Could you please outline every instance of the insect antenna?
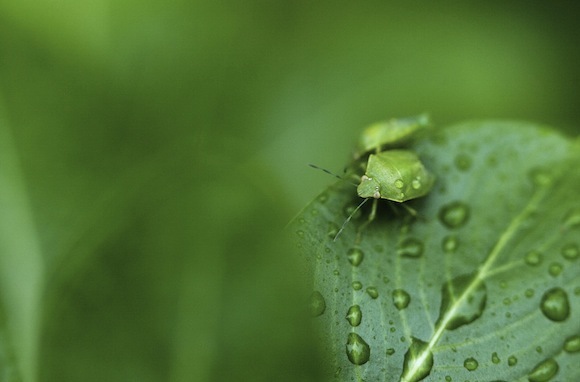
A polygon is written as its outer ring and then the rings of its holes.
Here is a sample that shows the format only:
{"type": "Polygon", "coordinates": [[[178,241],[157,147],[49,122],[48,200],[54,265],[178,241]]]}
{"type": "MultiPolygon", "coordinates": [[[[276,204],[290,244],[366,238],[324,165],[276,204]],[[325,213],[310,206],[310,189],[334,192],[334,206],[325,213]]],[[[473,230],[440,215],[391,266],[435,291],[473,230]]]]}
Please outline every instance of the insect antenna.
{"type": "Polygon", "coordinates": [[[337,239],[343,231],[345,227],[352,218],[357,211],[369,200],[369,198],[365,198],[352,212],[346,219],[343,223],[341,227],[335,236],[333,240],[334,241],[338,240],[337,239]]]}
{"type": "Polygon", "coordinates": [[[324,168],[317,166],[313,164],[309,164],[309,166],[315,169],[320,170],[340,180],[350,183],[356,187],[358,187],[358,185],[349,181],[343,177],[324,168]]]}

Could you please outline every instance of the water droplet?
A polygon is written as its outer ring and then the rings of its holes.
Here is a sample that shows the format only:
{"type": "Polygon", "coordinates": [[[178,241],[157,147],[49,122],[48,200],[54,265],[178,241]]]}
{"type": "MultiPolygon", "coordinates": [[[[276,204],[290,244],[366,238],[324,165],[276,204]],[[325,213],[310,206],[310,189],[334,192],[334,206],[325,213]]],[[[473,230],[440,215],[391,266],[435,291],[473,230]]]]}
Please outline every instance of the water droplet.
{"type": "Polygon", "coordinates": [[[470,211],[468,206],[464,202],[456,201],[443,206],[440,210],[438,215],[441,222],[447,227],[451,229],[459,228],[466,224],[469,219],[470,211]]]}
{"type": "Polygon", "coordinates": [[[510,298],[508,297],[507,297],[503,299],[503,304],[507,306],[511,305],[512,302],[510,298]]]}
{"type": "Polygon", "coordinates": [[[348,310],[346,317],[347,320],[351,326],[355,327],[360,325],[362,318],[362,312],[359,305],[352,305],[348,310]]]}
{"type": "Polygon", "coordinates": [[[311,211],[311,215],[316,216],[317,216],[319,212],[318,211],[317,209],[312,209],[311,211]]]}
{"type": "Polygon", "coordinates": [[[378,298],[379,294],[377,288],[372,286],[368,287],[366,289],[367,294],[373,299],[374,299],[378,298]]]}
{"type": "Polygon", "coordinates": [[[393,348],[388,348],[386,351],[387,356],[391,356],[391,355],[395,354],[395,349],[393,348]]]}
{"type": "Polygon", "coordinates": [[[552,178],[550,174],[547,170],[540,168],[534,168],[529,172],[529,176],[532,181],[533,184],[538,187],[542,187],[549,186],[552,182],[552,178]]]}
{"type": "Polygon", "coordinates": [[[553,321],[560,322],[566,320],[570,314],[570,307],[567,294],[563,289],[558,287],[550,289],[543,294],[540,304],[540,309],[547,318],[553,321]]]}
{"type": "Polygon", "coordinates": [[[360,265],[363,260],[364,256],[364,255],[363,251],[357,248],[352,248],[348,251],[347,256],[348,260],[353,266],[357,266],[360,265]]]}
{"type": "Polygon", "coordinates": [[[410,296],[405,290],[401,289],[396,289],[392,291],[393,302],[394,304],[397,309],[400,310],[407,308],[411,300],[410,296]]]}
{"type": "Polygon", "coordinates": [[[551,380],[557,373],[559,369],[559,365],[552,357],[543,361],[536,365],[536,366],[528,376],[528,380],[531,382],[546,382],[551,380]]]}
{"type": "Polygon", "coordinates": [[[470,169],[472,164],[472,162],[471,157],[466,154],[461,153],[456,156],[454,160],[454,163],[457,169],[461,171],[466,171],[470,169]]]}
{"type": "Polygon", "coordinates": [[[527,265],[534,266],[541,264],[542,260],[542,255],[539,251],[532,250],[525,255],[525,261],[527,265]]]}
{"type": "Polygon", "coordinates": [[[358,290],[362,289],[363,286],[361,282],[359,281],[353,281],[352,284],[352,286],[354,290],[358,290]]]}
{"type": "Polygon", "coordinates": [[[304,231],[300,230],[296,231],[296,233],[299,237],[303,237],[304,235],[304,231]]]}
{"type": "Polygon", "coordinates": [[[571,353],[575,353],[580,351],[580,335],[574,335],[569,337],[565,340],[564,347],[563,347],[566,352],[571,353]]]}
{"type": "Polygon", "coordinates": [[[562,256],[567,259],[570,260],[576,260],[580,255],[580,250],[577,244],[573,243],[569,243],[562,247],[561,252],[562,256]]]}
{"type": "Polygon", "coordinates": [[[563,222],[564,228],[569,229],[573,228],[578,227],[580,226],[580,208],[574,208],[568,212],[565,216],[563,220],[563,222]]]}
{"type": "Polygon", "coordinates": [[[390,280],[387,276],[384,276],[382,280],[383,280],[383,283],[387,284],[391,281],[390,280]]]}
{"type": "Polygon", "coordinates": [[[493,352],[492,355],[491,359],[492,363],[497,364],[499,364],[501,361],[497,353],[498,352],[493,352]]]}
{"type": "Polygon", "coordinates": [[[328,196],[326,192],[321,194],[320,194],[317,199],[319,203],[323,204],[328,200],[328,196]]]}
{"type": "Polygon", "coordinates": [[[335,378],[338,378],[340,375],[342,371],[342,368],[340,367],[338,367],[335,372],[334,375],[335,378]]]}
{"type": "Polygon", "coordinates": [[[485,308],[487,296],[487,289],[485,283],[480,279],[476,278],[476,274],[468,274],[466,275],[461,275],[443,284],[442,289],[442,297],[439,318],[436,325],[444,324],[447,329],[452,330],[464,325],[468,324],[474,321],[482,315],[485,308]]]}
{"type": "Polygon", "coordinates": [[[554,277],[556,277],[560,275],[562,271],[563,268],[561,264],[556,262],[552,263],[551,263],[548,270],[550,275],[554,277]]]}
{"type": "Polygon", "coordinates": [[[338,233],[339,229],[338,225],[337,225],[333,223],[329,223],[329,225],[327,233],[327,237],[334,239],[338,233]]]}
{"type": "Polygon", "coordinates": [[[445,379],[446,382],[451,382],[452,381],[452,377],[450,376],[446,376],[445,379]]]}
{"type": "Polygon", "coordinates": [[[335,276],[339,276],[340,274],[339,270],[334,270],[333,273],[335,276]]]}
{"type": "Polygon", "coordinates": [[[416,178],[418,179],[414,179],[411,184],[412,188],[416,190],[420,189],[422,185],[420,179],[416,178]]]}
{"type": "Polygon", "coordinates": [[[420,381],[429,375],[433,366],[433,354],[429,349],[428,344],[418,339],[413,337],[409,348],[404,357],[403,371],[402,373],[401,380],[411,382],[416,382],[420,381]]]}
{"type": "Polygon", "coordinates": [[[479,365],[476,359],[474,358],[466,358],[464,362],[464,367],[469,371],[473,371],[477,369],[479,365]]]}
{"type": "Polygon", "coordinates": [[[518,361],[516,357],[514,356],[509,356],[508,359],[508,366],[514,366],[516,365],[518,361]]]}
{"type": "Polygon", "coordinates": [[[395,180],[394,184],[396,188],[401,189],[404,187],[404,182],[400,179],[396,179],[398,180],[395,180]]]}
{"type": "Polygon", "coordinates": [[[536,352],[541,353],[543,352],[543,350],[541,346],[537,346],[536,348],[536,352]]]}
{"type": "Polygon", "coordinates": [[[442,248],[445,252],[450,253],[455,252],[457,249],[459,244],[458,241],[457,237],[454,235],[451,235],[444,237],[442,243],[442,248]]]}
{"type": "Polygon", "coordinates": [[[303,225],[304,223],[305,225],[306,220],[304,218],[300,218],[299,221],[299,223],[303,225]]]}
{"type": "Polygon", "coordinates": [[[360,365],[364,364],[369,361],[370,357],[370,347],[358,334],[350,332],[348,335],[346,346],[346,353],[348,358],[350,362],[356,365],[360,365]]]}
{"type": "Polygon", "coordinates": [[[525,291],[525,295],[528,299],[529,298],[533,297],[535,292],[534,290],[530,288],[525,291]]]}
{"type": "Polygon", "coordinates": [[[402,242],[400,243],[397,250],[397,255],[405,257],[417,258],[421,256],[423,252],[423,242],[417,239],[413,238],[407,238],[402,242]]]}
{"type": "Polygon", "coordinates": [[[323,314],[326,308],[326,305],[325,300],[321,293],[317,291],[315,291],[311,294],[310,299],[310,312],[313,317],[319,316],[323,314]]]}

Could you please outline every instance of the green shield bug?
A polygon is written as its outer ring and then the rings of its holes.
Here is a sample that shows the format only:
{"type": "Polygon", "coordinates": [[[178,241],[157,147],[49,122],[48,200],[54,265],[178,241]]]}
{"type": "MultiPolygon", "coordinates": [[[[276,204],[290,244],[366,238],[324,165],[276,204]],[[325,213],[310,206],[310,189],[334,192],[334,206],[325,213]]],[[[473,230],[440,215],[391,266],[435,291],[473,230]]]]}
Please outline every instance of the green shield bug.
{"type": "MultiPolygon", "coordinates": [[[[362,161],[363,175],[356,179],[361,182],[357,185],[357,193],[363,200],[346,219],[334,238],[335,242],[340,235],[352,217],[368,200],[373,199],[373,205],[368,219],[361,229],[375,219],[378,199],[383,199],[393,202],[399,203],[412,214],[417,214],[413,209],[403,204],[406,201],[422,197],[428,194],[432,188],[436,178],[427,170],[415,152],[402,148],[407,143],[418,133],[430,125],[429,118],[425,113],[419,116],[376,123],[363,130],[357,146],[356,161],[362,161]]],[[[342,179],[341,177],[311,164],[311,166],[342,179]]]]}

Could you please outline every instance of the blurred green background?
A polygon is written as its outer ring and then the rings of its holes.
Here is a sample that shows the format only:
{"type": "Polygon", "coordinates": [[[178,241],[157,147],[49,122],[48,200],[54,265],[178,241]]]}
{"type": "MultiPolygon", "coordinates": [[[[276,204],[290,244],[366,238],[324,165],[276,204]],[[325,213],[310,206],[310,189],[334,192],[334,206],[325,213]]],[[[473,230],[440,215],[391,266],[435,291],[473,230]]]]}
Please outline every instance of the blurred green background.
{"type": "Polygon", "coordinates": [[[580,77],[576,5],[570,2],[434,2],[191,1],[1,0],[0,5],[0,300],[0,369],[4,380],[78,381],[318,380],[315,349],[300,307],[308,293],[308,278],[282,235],[285,224],[332,179],[307,167],[308,162],[340,171],[350,156],[353,142],[362,127],[379,119],[429,112],[437,125],[482,118],[521,119],[552,125],[571,135],[578,135],[580,77]]]}

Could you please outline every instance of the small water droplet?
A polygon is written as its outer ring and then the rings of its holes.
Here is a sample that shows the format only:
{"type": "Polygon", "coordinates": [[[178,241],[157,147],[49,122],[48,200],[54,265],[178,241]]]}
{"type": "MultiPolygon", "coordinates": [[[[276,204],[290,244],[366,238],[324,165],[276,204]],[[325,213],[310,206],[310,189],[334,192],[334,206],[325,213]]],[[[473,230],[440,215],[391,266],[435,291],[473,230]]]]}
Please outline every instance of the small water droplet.
{"type": "Polygon", "coordinates": [[[304,231],[300,230],[296,231],[296,233],[299,237],[303,237],[304,235],[304,231]]]}
{"type": "Polygon", "coordinates": [[[450,376],[445,376],[445,380],[446,382],[450,382],[452,381],[452,377],[450,376]]]}
{"type": "Polygon", "coordinates": [[[431,372],[433,365],[433,354],[429,349],[428,344],[418,339],[413,337],[411,344],[408,350],[405,354],[404,359],[403,370],[401,380],[411,382],[417,382],[427,377],[431,372]]]}
{"type": "Polygon", "coordinates": [[[536,352],[541,354],[543,351],[542,347],[541,346],[537,346],[535,350],[536,350],[536,352]]]}
{"type": "Polygon", "coordinates": [[[396,332],[396,328],[394,327],[392,327],[388,330],[392,333],[396,332]]]}
{"type": "Polygon", "coordinates": [[[346,317],[345,317],[351,326],[355,327],[360,325],[362,318],[362,312],[359,305],[352,305],[348,310],[346,317]]]}
{"type": "Polygon", "coordinates": [[[509,356],[508,359],[508,366],[514,366],[516,365],[518,361],[516,357],[514,356],[509,356]]]}
{"type": "Polygon", "coordinates": [[[312,209],[311,211],[311,215],[316,216],[317,216],[319,212],[318,211],[317,209],[312,209]]]}
{"type": "Polygon", "coordinates": [[[492,355],[491,359],[492,363],[497,364],[499,364],[501,361],[497,353],[498,352],[493,352],[492,355]]]}
{"type": "Polygon", "coordinates": [[[438,215],[440,220],[447,228],[454,229],[459,228],[466,224],[469,219],[470,211],[469,207],[464,202],[456,201],[443,206],[440,210],[438,215]]]}
{"type": "Polygon", "coordinates": [[[503,299],[503,304],[507,306],[511,305],[512,302],[510,298],[507,297],[503,299]]]}
{"type": "Polygon", "coordinates": [[[334,270],[333,273],[335,276],[339,276],[340,274],[339,270],[334,270]]]}
{"type": "Polygon", "coordinates": [[[537,364],[530,374],[528,376],[528,380],[531,382],[546,382],[551,380],[557,373],[559,369],[559,365],[553,358],[549,358],[537,364]]]}
{"type": "Polygon", "coordinates": [[[461,171],[466,171],[470,169],[472,164],[472,162],[471,157],[466,154],[462,153],[456,156],[454,160],[454,163],[457,169],[461,171]]]}
{"type": "Polygon", "coordinates": [[[397,251],[397,255],[405,257],[416,258],[420,257],[423,253],[423,242],[415,238],[407,238],[399,244],[397,251]]]}
{"type": "Polygon", "coordinates": [[[455,252],[457,249],[459,244],[458,241],[457,237],[454,235],[451,235],[444,237],[442,243],[442,248],[445,252],[450,253],[455,252]]]}
{"type": "Polygon", "coordinates": [[[319,316],[323,314],[326,308],[326,305],[325,300],[321,293],[317,291],[313,291],[310,297],[310,312],[313,317],[319,316]]]}
{"type": "Polygon", "coordinates": [[[402,289],[395,289],[392,293],[393,302],[396,308],[399,310],[406,309],[409,304],[411,300],[409,293],[402,289]]]}
{"type": "Polygon", "coordinates": [[[391,281],[390,280],[387,276],[385,276],[382,278],[383,282],[383,283],[387,284],[391,281]]]}
{"type": "Polygon", "coordinates": [[[525,296],[528,298],[530,298],[534,296],[535,292],[534,290],[530,288],[525,291],[525,296]]]}
{"type": "Polygon", "coordinates": [[[566,320],[570,314],[570,307],[567,294],[562,288],[557,287],[551,289],[543,294],[540,304],[540,308],[543,314],[549,319],[556,322],[560,322],[566,320]]]}
{"type": "Polygon", "coordinates": [[[386,351],[387,356],[391,356],[391,355],[395,354],[395,349],[393,348],[388,348],[386,351]]]}
{"type": "Polygon", "coordinates": [[[565,351],[569,353],[573,353],[580,352],[580,335],[574,335],[569,337],[565,340],[564,347],[563,347],[565,351]]]}
{"type": "Polygon", "coordinates": [[[378,298],[379,294],[377,288],[372,286],[370,286],[366,288],[366,290],[367,294],[373,299],[374,299],[378,298]]]}
{"type": "Polygon", "coordinates": [[[420,189],[422,185],[420,179],[417,178],[413,180],[411,184],[412,188],[416,190],[420,189]]]}
{"type": "Polygon", "coordinates": [[[569,243],[562,247],[561,252],[562,256],[567,259],[570,260],[576,260],[580,255],[580,250],[577,244],[573,243],[569,243]]]}
{"type": "Polygon", "coordinates": [[[370,347],[367,343],[362,337],[355,333],[351,333],[348,334],[346,346],[346,353],[348,358],[350,362],[356,365],[362,365],[369,361],[370,357],[370,347]]]}
{"type": "Polygon", "coordinates": [[[360,265],[363,260],[364,256],[364,252],[361,250],[357,248],[352,248],[348,251],[347,256],[348,260],[353,266],[357,266],[360,265]]]}
{"type": "Polygon", "coordinates": [[[328,196],[326,192],[321,194],[320,194],[317,199],[319,203],[323,204],[328,200],[328,196]]]}
{"type": "Polygon", "coordinates": [[[361,282],[359,281],[353,281],[352,284],[352,286],[354,290],[358,290],[362,289],[363,286],[361,282]]]}
{"type": "Polygon", "coordinates": [[[477,369],[479,365],[476,359],[474,358],[466,358],[464,362],[464,367],[469,371],[473,371],[477,369]]]}
{"type": "Polygon", "coordinates": [[[482,315],[485,308],[487,296],[487,289],[485,283],[474,274],[468,274],[466,275],[461,275],[447,282],[442,285],[442,297],[439,318],[436,325],[445,324],[446,329],[453,330],[459,327],[470,323],[474,321],[482,315]]]}
{"type": "Polygon", "coordinates": [[[394,184],[396,188],[401,189],[404,187],[404,182],[400,179],[396,179],[398,180],[395,180],[394,184]]]}
{"type": "Polygon", "coordinates": [[[552,263],[551,263],[548,270],[550,275],[554,277],[556,277],[560,275],[562,271],[563,268],[561,264],[556,262],[552,263]]]}
{"type": "Polygon", "coordinates": [[[534,266],[541,264],[542,260],[542,254],[538,251],[532,250],[525,255],[525,261],[527,265],[534,266]]]}
{"type": "Polygon", "coordinates": [[[552,177],[550,173],[545,169],[539,168],[534,168],[529,172],[529,176],[532,181],[533,184],[538,187],[544,187],[549,186],[552,182],[552,177]]]}
{"type": "Polygon", "coordinates": [[[563,224],[565,229],[569,229],[573,228],[578,227],[580,226],[580,208],[573,208],[566,214],[563,220],[563,224]]]}

